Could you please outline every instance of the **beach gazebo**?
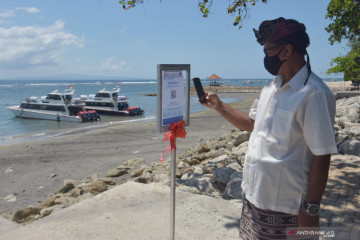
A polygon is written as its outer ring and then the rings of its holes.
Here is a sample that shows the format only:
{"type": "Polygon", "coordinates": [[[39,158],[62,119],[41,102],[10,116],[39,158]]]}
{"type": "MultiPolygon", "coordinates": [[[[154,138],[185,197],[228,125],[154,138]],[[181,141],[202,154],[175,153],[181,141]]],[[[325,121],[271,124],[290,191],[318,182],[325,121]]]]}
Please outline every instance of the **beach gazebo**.
{"type": "Polygon", "coordinates": [[[207,78],[208,79],[210,79],[211,80],[209,86],[219,86],[222,84],[217,81],[222,78],[220,77],[214,73],[214,74],[207,78]]]}

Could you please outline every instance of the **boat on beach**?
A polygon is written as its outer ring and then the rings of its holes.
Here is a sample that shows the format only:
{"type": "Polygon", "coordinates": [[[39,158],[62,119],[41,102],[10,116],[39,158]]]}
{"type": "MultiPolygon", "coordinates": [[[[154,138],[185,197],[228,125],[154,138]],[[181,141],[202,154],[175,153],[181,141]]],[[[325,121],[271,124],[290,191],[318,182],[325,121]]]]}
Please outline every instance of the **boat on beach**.
{"type": "Polygon", "coordinates": [[[98,115],[96,111],[86,111],[83,104],[81,103],[80,99],[73,98],[74,90],[70,88],[61,93],[57,90],[51,92],[46,96],[40,98],[36,97],[32,97],[28,98],[18,106],[12,106],[6,107],[13,112],[15,116],[28,119],[52,120],[55,121],[80,122],[96,121],[100,120],[100,115],[98,115]]]}
{"type": "Polygon", "coordinates": [[[119,96],[120,88],[116,87],[109,91],[105,88],[97,92],[96,95],[92,94],[88,95],[89,96],[83,95],[80,97],[82,101],[85,105],[85,109],[90,110],[94,110],[100,114],[106,115],[129,116],[139,116],[144,114],[144,110],[137,106],[129,107],[129,98],[125,96],[119,96]]]}

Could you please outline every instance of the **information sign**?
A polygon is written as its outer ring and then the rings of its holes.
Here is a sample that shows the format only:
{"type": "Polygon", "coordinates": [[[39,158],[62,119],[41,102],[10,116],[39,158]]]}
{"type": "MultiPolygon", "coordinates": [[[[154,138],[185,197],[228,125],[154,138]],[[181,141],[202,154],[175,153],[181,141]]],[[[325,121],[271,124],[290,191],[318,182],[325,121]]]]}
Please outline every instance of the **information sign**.
{"type": "Polygon", "coordinates": [[[158,112],[157,127],[159,132],[167,131],[168,128],[172,122],[178,122],[179,119],[183,119],[186,125],[189,125],[190,85],[190,64],[158,64],[158,112]]]}

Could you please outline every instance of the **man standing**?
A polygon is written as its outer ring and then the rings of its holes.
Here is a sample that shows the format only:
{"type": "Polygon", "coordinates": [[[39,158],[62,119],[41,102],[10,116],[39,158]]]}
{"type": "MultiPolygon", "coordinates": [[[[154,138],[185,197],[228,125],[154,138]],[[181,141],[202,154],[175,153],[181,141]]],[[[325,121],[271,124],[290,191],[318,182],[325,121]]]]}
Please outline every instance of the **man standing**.
{"type": "Polygon", "coordinates": [[[335,96],[323,81],[311,71],[309,56],[306,49],[310,43],[304,24],[291,19],[278,18],[278,19],[262,22],[257,30],[253,29],[257,40],[264,48],[264,66],[276,78],[262,90],[259,100],[255,100],[249,114],[238,111],[221,101],[215,93],[206,93],[208,102],[203,105],[214,109],[236,127],[252,132],[249,142],[245,160],[242,187],[246,196],[244,202],[240,224],[240,236],[244,239],[285,239],[289,236],[286,229],[300,227],[319,227],[319,205],[326,185],[330,160],[330,154],[337,152],[333,127],[335,112],[335,96]]]}

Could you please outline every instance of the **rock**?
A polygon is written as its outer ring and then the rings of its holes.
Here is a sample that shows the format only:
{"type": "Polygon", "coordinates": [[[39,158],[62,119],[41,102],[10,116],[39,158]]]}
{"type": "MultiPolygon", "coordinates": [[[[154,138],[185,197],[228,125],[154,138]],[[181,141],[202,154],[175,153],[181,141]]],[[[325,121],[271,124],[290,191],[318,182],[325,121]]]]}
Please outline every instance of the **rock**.
{"type": "Polygon", "coordinates": [[[142,158],[133,158],[135,159],[131,159],[125,162],[124,165],[130,167],[135,167],[140,166],[140,165],[145,163],[145,160],[142,158]]]}
{"type": "Polygon", "coordinates": [[[106,174],[106,177],[119,177],[123,175],[128,173],[128,171],[124,169],[119,169],[115,168],[117,169],[113,169],[109,170],[106,174]]]}
{"type": "Polygon", "coordinates": [[[360,156],[360,141],[358,140],[352,139],[354,140],[347,139],[349,140],[346,140],[342,143],[339,146],[339,152],[344,154],[360,156]]]}
{"type": "Polygon", "coordinates": [[[58,196],[59,195],[53,195],[48,197],[39,204],[39,208],[45,208],[53,206],[55,201],[58,196]]]}
{"type": "Polygon", "coordinates": [[[340,131],[337,133],[336,140],[337,146],[338,146],[350,137],[350,132],[346,130],[342,130],[344,131],[340,131]]]}
{"type": "Polygon", "coordinates": [[[190,166],[190,165],[184,162],[185,161],[180,161],[177,167],[180,168],[186,168],[190,166]]]}
{"type": "Polygon", "coordinates": [[[135,182],[143,183],[146,184],[150,182],[151,182],[151,176],[150,172],[145,172],[144,174],[136,179],[135,178],[135,182]]]}
{"type": "Polygon", "coordinates": [[[237,132],[233,133],[234,138],[232,142],[233,142],[233,146],[237,147],[238,146],[242,143],[249,140],[250,134],[249,132],[245,131],[240,131],[242,132],[237,132]]]}
{"type": "Polygon", "coordinates": [[[194,158],[187,157],[189,158],[184,159],[184,162],[191,166],[199,164],[201,162],[198,158],[192,157],[194,158]]]}
{"type": "Polygon", "coordinates": [[[181,177],[181,180],[186,180],[186,181],[191,179],[198,178],[202,176],[202,174],[189,172],[185,174],[181,177]]]}
{"type": "Polygon", "coordinates": [[[198,166],[193,166],[193,171],[194,173],[203,174],[203,168],[198,166]]]}
{"type": "Polygon", "coordinates": [[[213,174],[214,177],[216,181],[221,183],[223,184],[227,184],[230,180],[230,176],[235,172],[237,171],[232,168],[226,167],[222,168],[218,168],[214,169],[213,174]]]}
{"type": "Polygon", "coordinates": [[[13,194],[9,195],[2,199],[5,201],[10,202],[16,202],[17,201],[17,197],[16,194],[13,194]]]}
{"type": "Polygon", "coordinates": [[[58,195],[58,197],[54,200],[54,204],[57,205],[61,205],[65,207],[67,207],[71,205],[72,205],[72,201],[73,203],[75,198],[70,197],[66,195],[58,195]]]}
{"type": "Polygon", "coordinates": [[[199,194],[200,192],[196,187],[192,187],[184,185],[179,185],[179,187],[177,187],[177,190],[181,191],[188,192],[195,194],[199,194]]]}
{"type": "Polygon", "coordinates": [[[116,185],[116,182],[112,179],[114,178],[109,177],[107,178],[99,178],[96,180],[101,181],[108,185],[116,185]]]}
{"type": "Polygon", "coordinates": [[[66,179],[64,181],[64,185],[68,184],[66,183],[71,183],[75,186],[79,185],[81,182],[80,180],[66,179]]]}
{"type": "Polygon", "coordinates": [[[67,182],[64,186],[57,191],[57,193],[66,193],[73,189],[75,187],[73,183],[69,182],[67,182]]]}
{"type": "Polygon", "coordinates": [[[349,131],[350,133],[355,139],[360,140],[360,124],[353,124],[355,125],[351,127],[349,131]]]}
{"type": "Polygon", "coordinates": [[[190,178],[189,181],[187,181],[185,185],[190,187],[194,187],[196,188],[201,192],[205,193],[210,194],[214,191],[215,191],[214,184],[213,180],[211,178],[202,176],[199,178],[190,178]]]}
{"type": "Polygon", "coordinates": [[[167,173],[163,172],[153,172],[151,176],[151,180],[149,181],[153,182],[158,183],[161,185],[165,186],[169,186],[170,182],[170,177],[168,171],[167,173]]]}
{"type": "Polygon", "coordinates": [[[235,171],[235,172],[231,174],[230,179],[230,181],[236,178],[240,179],[241,181],[243,178],[243,172],[235,171]]]}
{"type": "Polygon", "coordinates": [[[231,181],[230,180],[227,184],[224,193],[224,195],[228,196],[235,199],[242,199],[244,195],[244,194],[241,187],[242,179],[234,177],[231,181]]]}
{"type": "Polygon", "coordinates": [[[46,208],[40,210],[40,217],[44,217],[50,215],[54,209],[56,207],[54,206],[46,208]]]}
{"type": "Polygon", "coordinates": [[[149,166],[144,164],[145,165],[141,165],[138,169],[133,170],[135,171],[130,172],[130,176],[133,177],[138,177],[142,175],[147,172],[151,172],[151,168],[149,166]]]}
{"type": "Polygon", "coordinates": [[[76,198],[82,195],[83,195],[84,191],[84,190],[78,187],[77,187],[73,189],[72,189],[70,193],[72,197],[76,198]]]}
{"type": "Polygon", "coordinates": [[[125,165],[121,165],[117,167],[117,169],[124,170],[128,170],[132,169],[132,167],[124,166],[125,165]]]}
{"type": "Polygon", "coordinates": [[[210,151],[210,148],[205,144],[203,143],[199,145],[197,151],[198,154],[205,153],[210,151]]]}
{"type": "Polygon", "coordinates": [[[32,206],[29,206],[29,207],[17,210],[10,216],[10,220],[15,221],[13,222],[21,223],[30,221],[35,220],[35,216],[40,214],[40,208],[32,206]]]}
{"type": "Polygon", "coordinates": [[[105,191],[109,189],[108,188],[107,185],[103,182],[98,180],[94,182],[82,187],[82,188],[84,191],[85,192],[89,192],[94,195],[96,195],[105,191]]]}
{"type": "Polygon", "coordinates": [[[248,141],[245,141],[238,146],[231,149],[232,153],[233,154],[240,157],[244,157],[246,153],[248,144],[248,141]]]}
{"type": "Polygon", "coordinates": [[[236,161],[234,156],[227,154],[223,154],[225,155],[222,155],[213,159],[209,159],[201,163],[202,166],[207,166],[211,167],[215,166],[220,167],[224,167],[227,163],[236,161]]]}
{"type": "Polygon", "coordinates": [[[92,183],[94,181],[95,181],[100,178],[101,178],[101,175],[103,174],[99,173],[95,173],[93,174],[92,174],[90,178],[92,183]]]}

